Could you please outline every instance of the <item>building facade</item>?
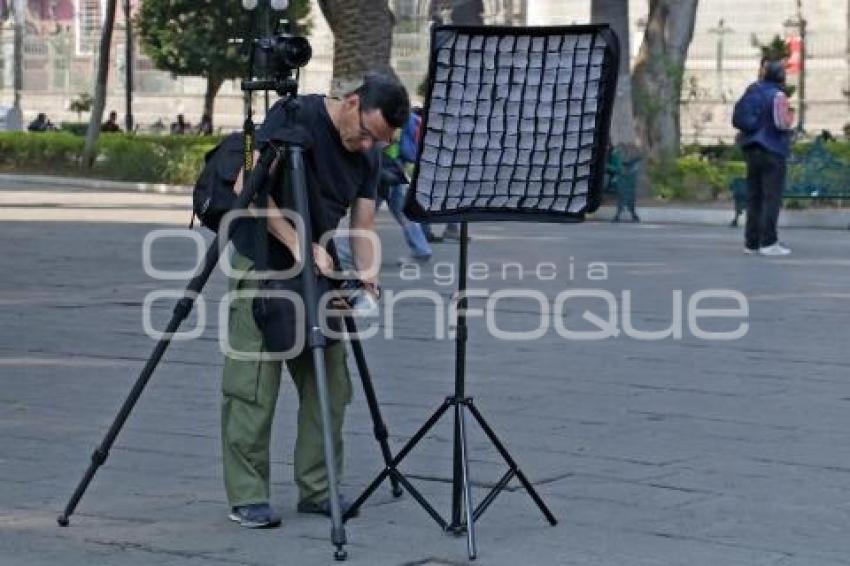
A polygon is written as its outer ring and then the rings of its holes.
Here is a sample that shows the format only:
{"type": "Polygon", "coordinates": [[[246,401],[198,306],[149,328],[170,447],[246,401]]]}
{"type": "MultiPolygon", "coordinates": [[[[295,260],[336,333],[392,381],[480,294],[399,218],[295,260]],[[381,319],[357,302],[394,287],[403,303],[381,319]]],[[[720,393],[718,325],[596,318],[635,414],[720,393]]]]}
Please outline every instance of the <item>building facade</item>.
{"type": "MultiPolygon", "coordinates": [[[[699,4],[693,40],[690,46],[682,95],[682,128],[685,141],[708,142],[731,139],[734,134],[728,122],[732,103],[755,76],[759,55],[758,43],[765,43],[775,36],[786,37],[799,35],[797,0],[751,0],[745,3],[729,0],[705,0],[699,4]]],[[[80,92],[90,92],[105,0],[27,0],[26,34],[24,44],[24,117],[46,110],[54,122],[78,118],[66,108],[80,92]]],[[[850,17],[847,0],[802,0],[802,14],[806,22],[806,126],[809,131],[828,129],[838,133],[850,118],[850,17]]],[[[167,123],[181,112],[193,123],[200,117],[205,83],[201,78],[175,77],[155,69],[137,48],[135,61],[134,116],[143,127],[158,121],[167,123]]],[[[413,94],[425,77],[430,24],[435,12],[426,0],[391,0],[398,21],[394,32],[393,66],[413,94]]],[[[543,25],[584,23],[590,20],[590,0],[484,0],[486,24],[543,25]]],[[[316,2],[312,0],[312,29],[313,61],[300,75],[303,92],[325,92],[330,84],[333,38],[316,2]]],[[[123,116],[125,80],[124,15],[119,7],[113,43],[108,108],[123,116]]],[[[0,0],[0,105],[10,104],[13,97],[13,26],[7,15],[9,0],[0,0]]],[[[241,123],[242,102],[236,81],[227,82],[216,102],[216,121],[219,126],[237,128],[241,123]]],[[[637,56],[648,10],[648,0],[629,0],[631,57],[637,56]]],[[[791,82],[799,81],[799,74],[790,76],[791,82]]],[[[133,7],[143,1],[132,0],[133,7]]]]}

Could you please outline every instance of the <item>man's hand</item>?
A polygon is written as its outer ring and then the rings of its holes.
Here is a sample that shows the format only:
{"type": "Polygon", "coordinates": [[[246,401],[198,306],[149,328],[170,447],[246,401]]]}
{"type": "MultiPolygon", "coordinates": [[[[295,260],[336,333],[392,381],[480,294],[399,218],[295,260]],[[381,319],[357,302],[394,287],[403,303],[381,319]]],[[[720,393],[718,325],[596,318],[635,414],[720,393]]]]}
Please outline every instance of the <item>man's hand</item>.
{"type": "Polygon", "coordinates": [[[374,200],[363,198],[357,198],[352,208],[350,227],[354,230],[366,231],[374,236],[373,238],[351,235],[350,241],[356,268],[360,278],[366,283],[377,285],[381,261],[380,243],[375,232],[375,222],[376,204],[374,200]]]}
{"type": "Polygon", "coordinates": [[[372,295],[374,299],[379,300],[381,296],[381,291],[380,286],[376,283],[368,282],[364,282],[364,290],[372,295]]]}
{"type": "Polygon", "coordinates": [[[334,270],[334,263],[332,258],[326,249],[318,244],[313,243],[313,254],[314,262],[319,273],[320,274],[326,276],[330,276],[334,270]]]}

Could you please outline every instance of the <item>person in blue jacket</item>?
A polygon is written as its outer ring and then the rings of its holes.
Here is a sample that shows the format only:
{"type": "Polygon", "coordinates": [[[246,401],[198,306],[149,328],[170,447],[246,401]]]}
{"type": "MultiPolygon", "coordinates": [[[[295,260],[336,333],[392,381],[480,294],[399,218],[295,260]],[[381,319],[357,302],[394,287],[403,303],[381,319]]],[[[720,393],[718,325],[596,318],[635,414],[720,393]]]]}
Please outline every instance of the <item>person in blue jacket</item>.
{"type": "Polygon", "coordinates": [[[790,155],[794,114],[785,91],[785,63],[781,60],[763,60],[758,81],[750,85],[743,98],[749,96],[760,105],[758,127],[741,133],[738,141],[746,158],[748,190],[744,253],[768,256],[784,256],[790,254],[791,250],[779,242],[777,226],[787,174],[787,160],[790,155]]]}

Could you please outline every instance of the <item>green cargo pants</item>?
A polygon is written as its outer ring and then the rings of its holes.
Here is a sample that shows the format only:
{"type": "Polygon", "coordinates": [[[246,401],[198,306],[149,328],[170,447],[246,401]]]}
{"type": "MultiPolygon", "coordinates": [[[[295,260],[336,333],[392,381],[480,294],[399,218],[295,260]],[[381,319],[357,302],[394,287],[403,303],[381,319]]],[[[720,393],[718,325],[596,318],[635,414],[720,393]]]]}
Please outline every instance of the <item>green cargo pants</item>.
{"type": "MultiPolygon", "coordinates": [[[[233,506],[268,502],[270,495],[270,443],[272,423],[279,389],[282,361],[239,360],[225,355],[223,379],[222,432],[224,479],[229,504],[233,506]]],[[[294,477],[299,490],[299,501],[320,501],[327,498],[328,481],[323,448],[323,437],[318,392],[315,382],[311,352],[307,350],[298,357],[287,361],[287,367],[294,381],[299,397],[298,426],[294,460],[294,477]]],[[[332,424],[332,436],[335,446],[337,479],[343,476],[343,451],[342,428],[346,406],[350,403],[352,393],[344,343],[336,342],[325,350],[332,424]]],[[[262,352],[264,338],[254,322],[250,298],[232,300],[229,311],[228,332],[231,349],[241,352],[262,352]]],[[[257,288],[257,281],[242,277],[254,266],[250,260],[234,253],[232,264],[237,273],[230,281],[230,290],[249,290],[257,288]]]]}

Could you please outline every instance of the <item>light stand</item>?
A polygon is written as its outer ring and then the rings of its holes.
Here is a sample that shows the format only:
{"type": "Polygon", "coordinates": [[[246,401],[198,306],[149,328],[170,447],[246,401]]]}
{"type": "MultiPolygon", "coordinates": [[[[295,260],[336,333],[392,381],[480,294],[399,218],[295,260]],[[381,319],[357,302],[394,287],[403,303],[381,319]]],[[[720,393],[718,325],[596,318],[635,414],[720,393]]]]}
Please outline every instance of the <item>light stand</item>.
{"type": "Polygon", "coordinates": [[[466,532],[468,557],[473,560],[477,557],[475,523],[515,476],[543,514],[551,526],[557,525],[557,520],[473,402],[473,398],[466,395],[465,381],[466,375],[466,347],[468,336],[466,321],[467,298],[468,232],[467,222],[461,222],[458,300],[458,314],[456,330],[456,357],[454,394],[446,398],[382,471],[355,501],[348,512],[347,517],[356,512],[386,478],[394,479],[401,484],[443,530],[459,535],[466,532]],[[453,408],[454,420],[454,437],[451,520],[447,522],[398,469],[399,465],[440,419],[449,412],[453,408]],[[472,500],[469,461],[467,411],[479,425],[508,466],[508,470],[475,508],[472,500]]]}
{"type": "Polygon", "coordinates": [[[527,28],[461,26],[433,26],[428,87],[422,127],[424,132],[405,210],[410,219],[423,222],[461,222],[454,395],[447,397],[354,503],[352,514],[387,477],[396,479],[443,530],[458,534],[466,532],[468,557],[473,560],[477,555],[475,523],[515,476],[551,525],[558,522],[466,392],[468,221],[515,221],[580,222],[600,204],[619,57],[618,40],[606,25],[583,26],[527,28]],[[454,432],[451,519],[447,522],[397,469],[403,460],[451,408],[454,414],[454,432]],[[470,476],[467,415],[471,415],[508,466],[507,470],[476,507],[473,503],[470,476]]]}

